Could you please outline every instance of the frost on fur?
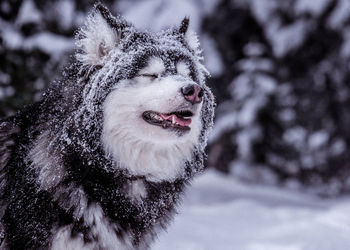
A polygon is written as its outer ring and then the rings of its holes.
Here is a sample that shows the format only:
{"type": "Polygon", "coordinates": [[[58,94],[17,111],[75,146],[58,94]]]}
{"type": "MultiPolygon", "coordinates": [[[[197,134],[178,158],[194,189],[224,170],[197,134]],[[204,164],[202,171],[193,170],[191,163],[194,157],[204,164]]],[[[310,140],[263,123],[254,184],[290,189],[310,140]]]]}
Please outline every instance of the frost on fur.
{"type": "Polygon", "coordinates": [[[79,51],[77,55],[79,62],[75,62],[66,69],[61,80],[52,84],[41,101],[32,105],[0,124],[0,195],[5,194],[0,201],[0,240],[5,235],[0,249],[42,249],[44,245],[55,249],[149,249],[149,244],[170,221],[176,211],[176,207],[186,186],[195,174],[203,168],[208,132],[212,128],[215,102],[211,91],[205,84],[206,71],[195,51],[199,43],[187,37],[188,19],[180,27],[153,33],[139,30],[119,17],[114,17],[102,4],[97,4],[78,34],[79,51]],[[190,102],[183,91],[187,85],[197,86],[202,90],[201,104],[190,102]],[[149,122],[151,117],[145,117],[144,113],[153,115],[153,122],[149,122]]]}
{"type": "Polygon", "coordinates": [[[194,53],[195,56],[199,57],[199,59],[203,59],[201,55],[202,53],[200,46],[199,40],[197,34],[192,30],[190,30],[188,29],[189,25],[189,18],[184,18],[179,28],[179,33],[183,35],[184,37],[184,39],[188,46],[194,53]]]}
{"type": "Polygon", "coordinates": [[[202,52],[200,48],[200,45],[199,40],[197,35],[194,31],[190,30],[186,32],[185,37],[185,38],[187,42],[189,47],[195,52],[196,56],[200,56],[202,52]]]}
{"type": "Polygon", "coordinates": [[[84,26],[78,34],[77,45],[79,49],[80,47],[80,52],[76,54],[77,59],[86,65],[95,65],[100,63],[102,58],[106,55],[116,46],[117,46],[120,39],[120,33],[116,29],[110,25],[97,7],[96,6],[93,12],[89,15],[86,21],[84,26]]]}

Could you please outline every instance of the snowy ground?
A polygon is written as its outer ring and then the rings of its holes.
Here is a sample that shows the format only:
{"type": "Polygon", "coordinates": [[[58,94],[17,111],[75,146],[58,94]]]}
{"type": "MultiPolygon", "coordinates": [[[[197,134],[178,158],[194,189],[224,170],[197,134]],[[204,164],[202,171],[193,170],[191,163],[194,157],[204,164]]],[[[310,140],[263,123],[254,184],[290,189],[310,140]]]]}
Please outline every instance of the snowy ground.
{"type": "Polygon", "coordinates": [[[334,200],[322,200],[309,195],[294,192],[277,188],[243,184],[215,172],[209,171],[197,178],[189,190],[178,215],[173,223],[169,228],[168,232],[162,234],[151,250],[293,250],[350,250],[350,197],[334,200]]]}

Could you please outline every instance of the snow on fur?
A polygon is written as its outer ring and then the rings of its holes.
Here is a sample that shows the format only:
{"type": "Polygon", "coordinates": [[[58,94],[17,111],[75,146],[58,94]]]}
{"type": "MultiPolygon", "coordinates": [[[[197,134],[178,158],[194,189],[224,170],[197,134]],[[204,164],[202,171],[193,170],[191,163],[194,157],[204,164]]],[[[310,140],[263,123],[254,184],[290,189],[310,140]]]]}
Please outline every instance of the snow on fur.
{"type": "MultiPolygon", "coordinates": [[[[90,248],[104,248],[114,244],[116,239],[121,242],[125,242],[124,249],[147,249],[159,231],[166,227],[176,211],[176,207],[187,184],[198,171],[202,170],[205,156],[204,149],[206,145],[209,132],[213,126],[214,99],[210,90],[205,84],[205,79],[208,75],[198,55],[185,38],[188,25],[153,33],[139,31],[120,17],[114,18],[106,8],[98,4],[88,18],[87,22],[78,35],[76,60],[65,71],[62,81],[53,83],[44,95],[43,100],[24,110],[0,124],[0,140],[12,147],[0,147],[0,151],[6,152],[6,158],[1,158],[1,187],[7,199],[1,201],[5,216],[1,213],[0,232],[5,238],[0,248],[25,249],[37,249],[43,246],[51,246],[54,239],[54,247],[61,247],[60,240],[66,241],[66,246],[77,246],[83,243],[90,248]],[[177,61],[185,60],[190,73],[192,82],[201,86],[204,93],[198,130],[188,152],[182,156],[182,166],[169,178],[164,179],[161,174],[156,182],[139,173],[132,172],[130,167],[121,168],[115,156],[106,151],[103,143],[104,105],[109,94],[120,89],[124,83],[136,78],[139,71],[147,65],[148,60],[153,57],[160,58],[167,67],[168,72],[176,72],[177,61]],[[109,230],[114,230],[113,234],[104,234],[109,230]],[[40,212],[46,211],[45,216],[40,212]]],[[[182,74],[171,73],[175,79],[189,79],[183,66],[182,74]]],[[[147,70],[162,70],[157,65],[147,70]]]]}
{"type": "Polygon", "coordinates": [[[116,30],[110,27],[100,13],[94,11],[87,19],[85,27],[80,30],[79,34],[82,38],[79,39],[76,44],[82,51],[81,53],[77,53],[76,58],[84,64],[91,65],[98,64],[102,58],[104,56],[116,46],[120,38],[116,30]]]}
{"type": "MultiPolygon", "coordinates": [[[[137,57],[143,54],[148,54],[161,51],[177,51],[192,60],[196,69],[196,77],[205,90],[206,96],[202,111],[203,127],[201,133],[200,143],[197,147],[200,153],[204,148],[207,141],[207,135],[212,126],[213,118],[213,113],[212,111],[214,106],[213,97],[210,90],[204,83],[207,72],[201,61],[202,59],[191,47],[198,49],[199,44],[197,40],[193,43],[193,34],[191,35],[190,46],[185,39],[181,41],[182,34],[177,33],[175,29],[170,29],[154,34],[139,32],[129,24],[122,30],[124,38],[119,41],[109,53],[104,60],[103,67],[89,76],[90,82],[82,88],[83,102],[80,106],[74,113],[74,117],[69,118],[66,123],[62,132],[57,135],[57,139],[64,142],[64,144],[68,144],[72,141],[79,141],[78,145],[83,147],[83,151],[92,152],[100,145],[94,145],[93,149],[84,139],[86,135],[81,137],[72,139],[67,136],[66,130],[70,126],[76,126],[78,131],[82,129],[81,125],[83,125],[84,130],[89,131],[89,136],[91,136],[91,127],[100,128],[101,120],[102,101],[112,89],[118,87],[118,82],[122,79],[126,79],[132,75],[135,68],[134,64],[137,57]]],[[[100,27],[94,24],[103,24],[104,27],[103,34],[113,37],[117,37],[112,28],[105,27],[106,21],[101,21],[101,15],[94,12],[90,13],[87,23],[81,32],[86,35],[93,34],[91,27],[98,28],[100,27]],[[86,27],[90,27],[88,32],[86,32],[86,27]]],[[[80,72],[85,72],[92,68],[84,63],[80,68],[80,72]]],[[[89,36],[85,36],[82,40],[78,35],[78,44],[90,41],[89,36]]],[[[84,55],[83,58],[98,58],[94,55],[84,55]]],[[[186,27],[184,36],[186,37],[189,32],[186,27]]],[[[114,22],[120,22],[121,18],[119,16],[114,22]]],[[[95,47],[92,51],[97,52],[99,47],[95,47]]],[[[79,52],[76,56],[82,58],[79,52]]],[[[101,133],[101,131],[96,130],[96,133],[101,133]]],[[[110,42],[114,39],[106,39],[110,42]]],[[[98,43],[93,44],[98,46],[98,43]]],[[[202,156],[202,153],[197,154],[202,156]]]]}

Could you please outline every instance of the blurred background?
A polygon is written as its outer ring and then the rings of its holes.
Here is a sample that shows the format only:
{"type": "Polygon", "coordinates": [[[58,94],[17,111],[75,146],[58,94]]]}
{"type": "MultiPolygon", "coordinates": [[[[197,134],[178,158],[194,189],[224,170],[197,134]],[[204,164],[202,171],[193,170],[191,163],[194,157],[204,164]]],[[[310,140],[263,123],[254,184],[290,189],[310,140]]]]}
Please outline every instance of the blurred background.
{"type": "MultiPolygon", "coordinates": [[[[138,28],[156,31],[179,24],[184,16],[190,16],[190,26],[199,36],[205,58],[204,62],[211,74],[208,84],[213,90],[218,104],[216,112],[215,126],[209,141],[207,167],[205,174],[196,180],[185,199],[183,212],[175,221],[169,232],[157,242],[155,249],[226,249],[249,250],[350,249],[350,201],[346,198],[350,191],[350,0],[344,0],[113,0],[104,0],[114,14],[121,14],[138,28]]],[[[10,115],[28,103],[39,100],[44,89],[53,81],[60,78],[62,69],[72,55],[75,47],[73,38],[95,1],[66,0],[0,0],[0,118],[10,115]]]]}

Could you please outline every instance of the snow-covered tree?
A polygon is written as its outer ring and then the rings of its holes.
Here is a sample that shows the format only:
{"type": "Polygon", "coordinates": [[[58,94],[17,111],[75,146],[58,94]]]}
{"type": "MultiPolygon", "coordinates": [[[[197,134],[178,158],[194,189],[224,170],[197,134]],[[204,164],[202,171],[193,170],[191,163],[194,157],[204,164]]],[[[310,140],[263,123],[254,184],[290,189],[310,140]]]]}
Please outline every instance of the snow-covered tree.
{"type": "Polygon", "coordinates": [[[273,182],[282,182],[292,186],[303,184],[312,185],[317,192],[330,195],[350,191],[349,146],[350,129],[349,90],[349,32],[350,14],[348,1],[309,1],[305,0],[293,1],[283,1],[266,0],[262,1],[223,1],[214,14],[221,13],[221,17],[213,16],[214,21],[224,16],[228,19],[222,21],[230,25],[222,34],[216,25],[211,29],[224,58],[231,54],[234,61],[226,65],[226,72],[232,75],[226,89],[230,95],[229,100],[222,102],[218,107],[216,127],[209,156],[209,163],[243,178],[273,182]],[[264,51],[267,59],[258,59],[245,51],[260,51],[254,47],[264,51]],[[255,30],[234,13],[246,13],[244,20],[250,20],[250,24],[255,23],[255,30]],[[235,36],[240,40],[244,39],[246,45],[242,47],[235,44],[235,36]],[[258,64],[259,60],[265,60],[262,73],[258,64]],[[232,155],[226,154],[229,149],[232,155]]]}
{"type": "MultiPolygon", "coordinates": [[[[67,0],[50,0],[46,1],[36,0],[21,0],[19,1],[7,0],[0,1],[0,117],[10,114],[27,104],[39,99],[42,91],[51,82],[56,78],[60,76],[59,73],[68,60],[74,48],[74,33],[82,23],[87,13],[92,7],[95,1],[67,0]]],[[[103,1],[112,6],[113,1],[103,1]]]]}

